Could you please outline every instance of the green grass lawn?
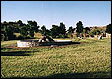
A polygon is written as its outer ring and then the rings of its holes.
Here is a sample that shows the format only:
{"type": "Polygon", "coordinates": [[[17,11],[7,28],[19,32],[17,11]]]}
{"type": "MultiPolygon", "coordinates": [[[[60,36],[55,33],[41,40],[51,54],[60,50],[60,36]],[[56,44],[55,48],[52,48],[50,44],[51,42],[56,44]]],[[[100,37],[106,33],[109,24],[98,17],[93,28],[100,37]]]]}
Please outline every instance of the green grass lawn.
{"type": "Polygon", "coordinates": [[[8,46],[15,44],[17,40],[13,41],[7,41],[1,42],[1,47],[2,45],[1,52],[1,78],[12,78],[10,77],[19,78],[23,78],[21,77],[28,78],[26,77],[33,78],[42,78],[46,77],[51,78],[49,77],[56,78],[96,78],[111,78],[111,39],[107,39],[105,38],[101,40],[93,39],[84,39],[78,40],[80,39],[72,39],[72,41],[81,42],[81,44],[65,46],[64,47],[62,46],[55,48],[45,47],[23,48],[18,49],[16,48],[7,48],[4,46],[10,45],[8,46]],[[84,42],[86,43],[83,43],[84,42]]]}

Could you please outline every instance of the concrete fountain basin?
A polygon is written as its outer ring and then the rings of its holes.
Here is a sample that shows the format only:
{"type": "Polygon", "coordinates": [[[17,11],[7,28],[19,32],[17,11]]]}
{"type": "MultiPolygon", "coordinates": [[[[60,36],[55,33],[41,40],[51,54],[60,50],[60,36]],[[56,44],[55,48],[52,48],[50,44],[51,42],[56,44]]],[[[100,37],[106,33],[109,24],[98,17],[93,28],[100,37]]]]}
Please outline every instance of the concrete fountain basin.
{"type": "Polygon", "coordinates": [[[17,41],[17,47],[30,47],[41,46],[45,46],[58,45],[65,45],[73,43],[72,42],[72,40],[54,40],[54,42],[44,42],[42,41],[39,45],[38,41],[40,40],[21,40],[17,41]]]}

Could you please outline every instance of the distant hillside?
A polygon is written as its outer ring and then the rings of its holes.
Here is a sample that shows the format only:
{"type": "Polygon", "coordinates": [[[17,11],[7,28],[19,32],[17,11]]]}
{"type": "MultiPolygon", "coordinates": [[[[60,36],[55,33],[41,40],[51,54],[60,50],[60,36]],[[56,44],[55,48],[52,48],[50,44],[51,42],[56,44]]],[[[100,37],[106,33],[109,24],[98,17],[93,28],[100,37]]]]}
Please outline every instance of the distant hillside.
{"type": "Polygon", "coordinates": [[[97,27],[99,26],[93,26],[95,27],[90,27],[91,30],[96,29],[97,29],[101,30],[106,31],[106,27],[108,26],[101,26],[97,27]]]}

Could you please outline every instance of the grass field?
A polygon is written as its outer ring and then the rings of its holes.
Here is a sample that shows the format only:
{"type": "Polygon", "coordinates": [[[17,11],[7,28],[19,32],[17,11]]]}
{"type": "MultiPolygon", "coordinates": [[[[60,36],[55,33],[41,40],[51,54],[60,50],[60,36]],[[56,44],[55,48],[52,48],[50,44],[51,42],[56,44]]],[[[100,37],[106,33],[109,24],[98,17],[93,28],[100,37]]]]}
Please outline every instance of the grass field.
{"type": "Polygon", "coordinates": [[[111,78],[111,39],[107,39],[105,38],[101,40],[93,39],[72,39],[72,40],[77,42],[81,42],[81,44],[64,46],[56,47],[57,48],[45,47],[23,48],[8,48],[6,47],[15,44],[17,40],[13,41],[7,41],[1,42],[1,78],[23,78],[21,77],[28,78],[42,78],[46,77],[51,78],[49,77],[56,78],[111,78]]]}

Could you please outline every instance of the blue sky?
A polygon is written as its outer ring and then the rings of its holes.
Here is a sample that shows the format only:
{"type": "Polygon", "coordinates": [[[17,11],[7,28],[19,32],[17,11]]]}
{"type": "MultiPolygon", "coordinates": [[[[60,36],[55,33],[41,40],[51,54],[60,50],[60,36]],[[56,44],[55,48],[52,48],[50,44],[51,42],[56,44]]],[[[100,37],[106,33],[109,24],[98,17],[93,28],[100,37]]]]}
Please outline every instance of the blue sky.
{"type": "Polygon", "coordinates": [[[44,25],[49,29],[51,28],[53,24],[58,25],[62,22],[64,23],[67,29],[71,26],[76,27],[76,23],[81,20],[84,26],[84,27],[97,26],[104,26],[109,24],[110,22],[111,24],[111,1],[1,1],[1,19],[2,23],[4,21],[10,22],[8,21],[16,21],[21,20],[24,22],[22,23],[27,23],[27,20],[31,20],[33,21],[35,20],[40,26],[44,25]]]}

